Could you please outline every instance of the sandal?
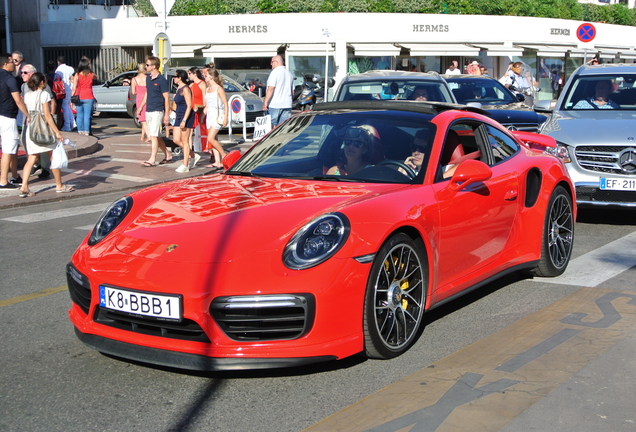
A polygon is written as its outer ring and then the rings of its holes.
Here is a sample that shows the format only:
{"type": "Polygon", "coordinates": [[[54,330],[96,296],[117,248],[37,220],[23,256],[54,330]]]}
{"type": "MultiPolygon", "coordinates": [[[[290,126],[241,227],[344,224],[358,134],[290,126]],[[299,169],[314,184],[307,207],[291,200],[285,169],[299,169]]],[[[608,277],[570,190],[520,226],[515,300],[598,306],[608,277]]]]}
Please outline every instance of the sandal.
{"type": "Polygon", "coordinates": [[[20,192],[19,197],[22,198],[31,197],[35,196],[35,193],[30,191],[31,190],[24,191],[20,190],[20,192]]]}
{"type": "Polygon", "coordinates": [[[220,166],[213,164],[209,164],[211,165],[207,165],[206,168],[211,168],[217,170],[223,169],[223,166],[222,165],[220,166]]]}
{"type": "Polygon", "coordinates": [[[73,192],[75,191],[74,187],[66,185],[63,185],[63,188],[58,190],[59,189],[56,189],[56,193],[66,193],[73,192]]]}
{"type": "Polygon", "coordinates": [[[152,167],[156,165],[147,161],[145,161],[140,165],[143,167],[152,167]]]}
{"type": "Polygon", "coordinates": [[[173,161],[172,157],[171,159],[165,159],[158,163],[161,165],[168,164],[173,162],[173,161]]]}

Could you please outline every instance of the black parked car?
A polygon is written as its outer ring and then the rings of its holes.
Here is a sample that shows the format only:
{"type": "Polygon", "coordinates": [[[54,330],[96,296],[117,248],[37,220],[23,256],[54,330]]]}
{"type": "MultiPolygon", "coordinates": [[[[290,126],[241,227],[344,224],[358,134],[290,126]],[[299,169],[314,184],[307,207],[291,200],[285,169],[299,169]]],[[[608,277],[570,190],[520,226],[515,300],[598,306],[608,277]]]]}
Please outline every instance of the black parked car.
{"type": "Polygon", "coordinates": [[[497,80],[490,77],[471,75],[442,75],[450,87],[458,103],[479,106],[490,113],[493,118],[510,130],[515,130],[531,132],[537,132],[540,126],[548,117],[537,113],[524,103],[525,98],[522,94],[516,95],[497,80]]]}

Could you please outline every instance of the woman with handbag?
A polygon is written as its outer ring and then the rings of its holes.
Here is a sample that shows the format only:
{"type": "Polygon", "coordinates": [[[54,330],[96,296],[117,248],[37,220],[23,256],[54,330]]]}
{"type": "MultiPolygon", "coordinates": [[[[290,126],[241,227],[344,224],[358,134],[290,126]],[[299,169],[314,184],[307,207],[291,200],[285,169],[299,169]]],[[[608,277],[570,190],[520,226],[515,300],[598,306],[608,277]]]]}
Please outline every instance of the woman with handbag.
{"type": "MultiPolygon", "coordinates": [[[[37,72],[31,76],[27,82],[28,86],[32,91],[24,95],[24,102],[29,113],[29,122],[26,126],[27,130],[24,134],[28,157],[23,170],[23,181],[19,196],[23,198],[35,196],[28,188],[29,179],[32,168],[39,158],[40,154],[48,152],[50,156],[57,145],[63,140],[63,136],[57,127],[51,114],[49,102],[51,97],[44,89],[46,88],[46,78],[44,74],[37,72]]],[[[60,169],[51,168],[56,184],[56,193],[63,193],[73,192],[75,188],[63,184],[61,180],[61,173],[60,169]]]]}
{"type": "Polygon", "coordinates": [[[80,61],[78,66],[77,73],[72,78],[72,102],[76,105],[77,116],[76,121],[79,134],[90,135],[92,111],[93,113],[94,95],[92,89],[94,75],[90,67],[90,63],[87,58],[83,57],[80,61]]]}
{"type": "Polygon", "coordinates": [[[207,89],[204,97],[205,103],[205,107],[204,112],[206,116],[206,125],[208,130],[207,139],[213,150],[214,163],[206,167],[208,168],[222,169],[223,166],[221,162],[226,153],[217,139],[217,135],[222,127],[227,127],[228,123],[228,102],[226,94],[224,90],[222,77],[216,68],[209,67],[203,68],[203,75],[207,85],[207,89]]]}

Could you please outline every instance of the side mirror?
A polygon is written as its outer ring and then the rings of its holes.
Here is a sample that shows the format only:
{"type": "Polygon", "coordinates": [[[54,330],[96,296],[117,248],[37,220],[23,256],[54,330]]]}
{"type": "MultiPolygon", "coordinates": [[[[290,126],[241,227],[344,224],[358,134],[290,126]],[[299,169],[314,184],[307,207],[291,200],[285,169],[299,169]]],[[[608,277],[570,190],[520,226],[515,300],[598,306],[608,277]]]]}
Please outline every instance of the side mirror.
{"type": "Polygon", "coordinates": [[[234,150],[230,152],[223,158],[222,163],[224,167],[225,170],[228,170],[241,156],[241,154],[239,150],[234,150]]]}
{"type": "Polygon", "coordinates": [[[536,112],[550,113],[554,110],[551,109],[551,102],[553,101],[547,100],[538,100],[540,101],[536,101],[534,107],[533,107],[536,112]]]}
{"type": "Polygon", "coordinates": [[[474,160],[465,160],[458,165],[450,180],[449,189],[455,191],[459,191],[474,183],[482,182],[491,178],[492,176],[492,171],[488,165],[480,161],[474,160]]]}
{"type": "Polygon", "coordinates": [[[526,98],[525,95],[524,95],[520,93],[517,93],[515,94],[519,102],[524,102],[526,98]]]}
{"type": "Polygon", "coordinates": [[[109,88],[112,84],[110,80],[108,80],[104,83],[104,87],[109,88]]]}

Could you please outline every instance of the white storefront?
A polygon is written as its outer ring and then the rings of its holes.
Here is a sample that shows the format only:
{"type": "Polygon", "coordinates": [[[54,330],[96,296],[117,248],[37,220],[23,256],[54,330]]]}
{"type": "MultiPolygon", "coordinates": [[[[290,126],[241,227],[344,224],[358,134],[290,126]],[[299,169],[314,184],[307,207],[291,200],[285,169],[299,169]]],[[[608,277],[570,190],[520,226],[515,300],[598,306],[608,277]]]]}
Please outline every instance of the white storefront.
{"type": "MultiPolygon", "coordinates": [[[[474,60],[486,66],[491,76],[501,76],[510,61],[524,61],[534,69],[536,77],[543,78],[551,71],[558,70],[568,75],[585,60],[599,54],[606,62],[632,62],[635,58],[636,27],[623,26],[556,19],[522,17],[413,14],[330,13],[326,14],[262,14],[168,17],[166,31],[171,40],[173,65],[198,65],[213,61],[222,70],[266,69],[272,55],[282,53],[290,70],[296,77],[306,73],[324,74],[326,57],[330,60],[329,75],[339,81],[347,74],[372,69],[398,69],[443,72],[453,59],[462,65],[474,60]]],[[[40,37],[45,59],[60,49],[107,48],[145,47],[149,50],[156,35],[163,30],[163,19],[120,16],[116,18],[60,21],[59,11],[50,11],[51,20],[41,22],[40,37]]]]}

